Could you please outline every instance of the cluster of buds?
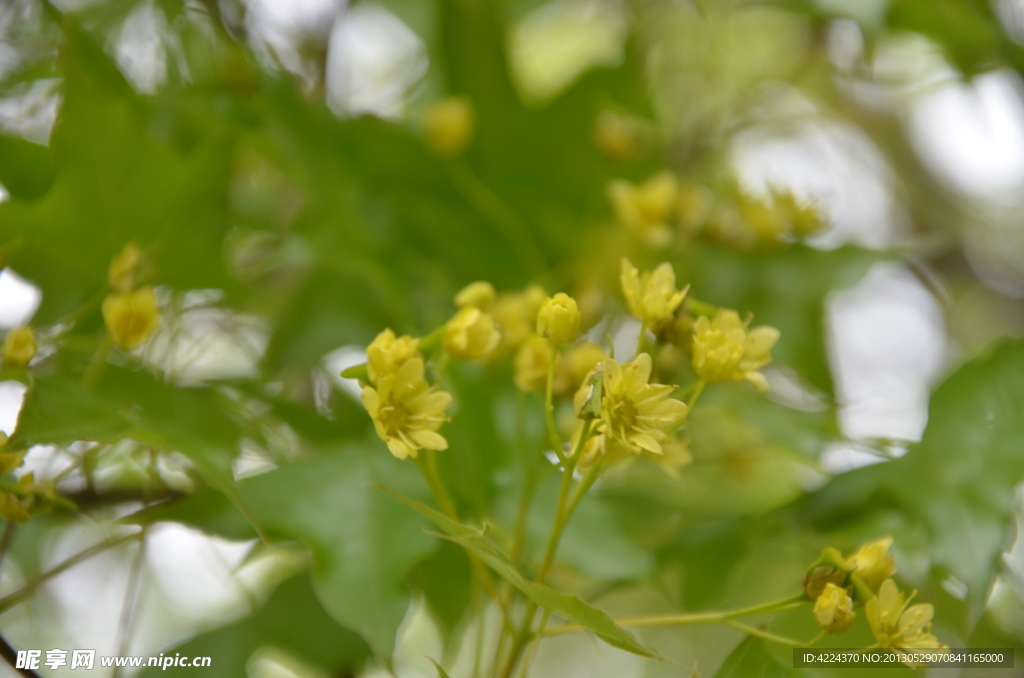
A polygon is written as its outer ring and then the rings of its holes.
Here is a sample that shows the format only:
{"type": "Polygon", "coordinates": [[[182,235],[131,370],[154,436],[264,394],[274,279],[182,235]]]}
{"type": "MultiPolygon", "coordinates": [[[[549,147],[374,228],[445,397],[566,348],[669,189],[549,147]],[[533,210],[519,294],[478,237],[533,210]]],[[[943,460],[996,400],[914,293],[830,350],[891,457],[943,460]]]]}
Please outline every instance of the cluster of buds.
{"type": "Polygon", "coordinates": [[[123,350],[131,350],[144,344],[159,324],[159,312],[153,287],[141,285],[146,273],[144,253],[135,242],[129,242],[118,256],[111,262],[108,272],[108,282],[112,292],[103,300],[102,311],[105,323],[116,345],[123,350]]]}
{"type": "MultiPolygon", "coordinates": [[[[667,247],[677,239],[684,242],[704,232],[713,240],[738,249],[749,249],[756,246],[772,246],[809,237],[821,230],[825,223],[824,213],[817,203],[797,197],[791,190],[773,187],[766,197],[756,197],[737,187],[725,192],[727,197],[716,201],[714,193],[707,188],[682,182],[671,172],[663,171],[638,184],[623,180],[614,180],[608,184],[608,197],[616,220],[649,246],[659,249],[667,247]]],[[[625,147],[619,127],[606,123],[600,126],[599,147],[613,149],[625,147]]]]}
{"type": "Polygon", "coordinates": [[[945,648],[931,632],[930,622],[935,610],[931,604],[919,604],[907,607],[910,599],[900,592],[892,577],[896,570],[896,563],[889,550],[893,542],[892,537],[884,537],[861,546],[855,553],[844,559],[837,550],[830,548],[823,550],[821,558],[810,567],[803,580],[805,595],[815,601],[813,613],[820,627],[829,634],[840,634],[849,629],[855,618],[855,606],[864,605],[868,624],[882,648],[945,648]]]}

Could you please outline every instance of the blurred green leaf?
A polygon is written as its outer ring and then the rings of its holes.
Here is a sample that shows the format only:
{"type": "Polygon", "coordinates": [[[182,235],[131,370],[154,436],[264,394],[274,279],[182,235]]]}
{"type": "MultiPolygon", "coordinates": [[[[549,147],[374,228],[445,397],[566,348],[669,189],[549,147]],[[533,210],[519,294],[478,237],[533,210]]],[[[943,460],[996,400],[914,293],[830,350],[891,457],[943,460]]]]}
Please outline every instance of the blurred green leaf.
{"type": "Polygon", "coordinates": [[[45,194],[54,181],[54,169],[49,150],[45,147],[25,140],[6,136],[0,136],[0,182],[13,198],[36,199],[45,194]]]}
{"type": "Polygon", "coordinates": [[[450,634],[469,609],[473,576],[469,561],[463,549],[450,541],[442,540],[433,554],[418,563],[411,571],[409,577],[410,582],[415,589],[423,594],[443,633],[450,634]]]}
{"type": "Polygon", "coordinates": [[[713,678],[783,678],[787,676],[801,676],[801,672],[779,662],[769,653],[764,640],[748,635],[726,659],[713,678]]]}
{"type": "MultiPolygon", "coordinates": [[[[223,627],[203,633],[177,646],[164,651],[164,655],[172,656],[178,653],[186,657],[211,657],[211,668],[225,678],[246,678],[247,664],[255,651],[267,647],[283,650],[308,665],[331,675],[346,675],[364,662],[370,655],[369,648],[356,634],[335,622],[325,611],[316,597],[305,573],[282,582],[264,604],[242,619],[223,627]]],[[[194,667],[148,667],[138,674],[143,677],[194,675],[194,667]]]]}
{"type": "Polygon", "coordinates": [[[362,635],[381,661],[388,661],[394,647],[397,629],[407,610],[410,598],[403,581],[408,571],[434,548],[436,541],[423,531],[423,521],[369,484],[384,481],[415,495],[424,492],[416,467],[393,458],[382,446],[351,447],[307,461],[290,464],[240,482],[240,491],[253,515],[269,536],[297,540],[308,546],[314,558],[314,589],[327,612],[340,623],[362,635]]]}
{"type": "Polygon", "coordinates": [[[527,580],[499,549],[485,536],[484,530],[467,526],[450,519],[426,505],[403,496],[387,488],[383,488],[390,494],[433,522],[451,536],[452,540],[469,550],[504,579],[521,591],[532,601],[549,612],[586,628],[603,640],[613,646],[641,656],[658,657],[657,653],[643,646],[632,634],[618,626],[607,613],[591,606],[577,596],[558,592],[544,585],[527,580]]]}
{"type": "Polygon", "coordinates": [[[865,509],[884,510],[894,506],[923,523],[931,537],[932,566],[952,575],[967,585],[972,619],[976,619],[988,594],[1001,554],[1010,541],[1008,532],[1013,516],[1015,487],[1024,477],[1024,458],[1019,453],[1024,441],[1024,342],[1017,340],[994,347],[989,353],[962,366],[934,392],[929,407],[929,423],[920,444],[913,446],[901,459],[844,473],[813,495],[801,511],[821,526],[838,525],[862,514],[865,509]]]}

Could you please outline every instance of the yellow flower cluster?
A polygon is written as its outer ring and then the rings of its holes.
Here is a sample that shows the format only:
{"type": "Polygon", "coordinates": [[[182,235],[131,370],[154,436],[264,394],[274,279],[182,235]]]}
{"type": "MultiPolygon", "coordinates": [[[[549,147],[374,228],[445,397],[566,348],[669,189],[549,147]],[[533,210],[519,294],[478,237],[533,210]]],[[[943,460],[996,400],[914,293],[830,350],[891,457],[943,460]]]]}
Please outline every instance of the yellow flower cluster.
{"type": "Polygon", "coordinates": [[[608,187],[608,196],[614,213],[617,220],[653,247],[665,247],[670,243],[673,237],[672,225],[677,207],[678,189],[678,181],[671,172],[661,172],[639,185],[623,180],[612,181],[608,187]]]}
{"type": "Polygon", "coordinates": [[[638,270],[626,257],[621,260],[621,272],[620,277],[623,293],[631,313],[643,321],[646,327],[656,328],[672,318],[686,296],[688,289],[676,290],[675,273],[670,263],[663,263],[653,270],[640,274],[638,270]]]}
{"type": "Polygon", "coordinates": [[[600,373],[602,380],[599,415],[595,430],[596,434],[590,445],[604,451],[611,442],[635,454],[646,451],[659,455],[663,454],[662,443],[669,441],[668,432],[681,424],[689,411],[686,404],[670,397],[675,387],[649,383],[652,366],[649,354],[642,353],[629,363],[621,364],[610,357],[599,364],[583,382],[574,399],[577,416],[583,418],[585,408],[592,400],[594,389],[593,377],[600,373]]]}
{"type": "Polygon", "coordinates": [[[367,348],[367,371],[371,384],[362,388],[361,401],[372,419],[378,436],[385,442],[393,455],[399,459],[416,458],[420,449],[443,450],[447,448],[447,440],[437,432],[447,419],[444,413],[451,401],[451,396],[430,386],[424,378],[424,360],[418,351],[419,340],[408,336],[397,337],[391,329],[384,329],[367,348]]]}
{"type": "Polygon", "coordinates": [[[151,287],[136,287],[141,279],[140,270],[142,258],[141,251],[136,243],[130,241],[121,253],[112,262],[108,271],[108,280],[114,292],[105,298],[102,305],[102,312],[106,326],[118,347],[125,350],[133,349],[145,343],[159,323],[159,314],[155,293],[151,287]]]}
{"type": "Polygon", "coordinates": [[[27,367],[35,355],[37,347],[34,335],[30,327],[22,326],[10,330],[6,335],[0,348],[0,355],[4,367],[19,369],[27,367]]]}
{"type": "Polygon", "coordinates": [[[898,588],[893,579],[886,579],[881,585],[878,595],[868,601],[865,606],[865,612],[870,628],[882,648],[911,649],[943,649],[947,648],[931,632],[931,620],[934,615],[934,607],[930,604],[919,604],[908,607],[909,599],[898,588]]]}
{"type": "Polygon", "coordinates": [[[855,615],[852,598],[845,589],[832,583],[827,583],[822,592],[817,598],[813,609],[813,613],[820,627],[831,634],[840,634],[848,630],[854,621],[855,615]]]}
{"type": "Polygon", "coordinates": [[[781,334],[774,327],[764,326],[748,330],[735,311],[720,309],[712,320],[703,315],[697,319],[693,332],[693,366],[699,376],[709,382],[749,380],[761,393],[768,390],[767,380],[759,370],[771,361],[771,350],[781,334]]]}

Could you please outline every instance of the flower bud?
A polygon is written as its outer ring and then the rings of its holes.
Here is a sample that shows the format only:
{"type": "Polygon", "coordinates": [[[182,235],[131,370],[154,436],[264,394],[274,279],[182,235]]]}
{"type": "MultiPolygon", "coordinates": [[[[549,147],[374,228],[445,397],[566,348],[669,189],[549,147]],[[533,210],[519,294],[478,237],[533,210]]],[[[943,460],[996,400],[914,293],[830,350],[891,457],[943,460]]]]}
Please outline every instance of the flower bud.
{"type": "Polygon", "coordinates": [[[853,602],[846,590],[829,582],[815,602],[813,613],[820,627],[830,634],[841,634],[850,628],[855,617],[853,609],[853,602]]]}
{"type": "Polygon", "coordinates": [[[10,368],[26,368],[35,355],[37,347],[32,330],[27,326],[22,326],[9,331],[5,337],[0,350],[3,366],[10,368]]]}
{"type": "Polygon", "coordinates": [[[548,338],[556,344],[565,344],[574,342],[579,335],[580,314],[575,299],[564,293],[559,293],[549,298],[542,304],[537,317],[537,333],[548,338]]]}
{"type": "Polygon", "coordinates": [[[545,387],[553,351],[549,341],[538,335],[532,335],[520,346],[516,354],[514,364],[514,380],[517,388],[525,392],[537,390],[545,387]]]}
{"type": "Polygon", "coordinates": [[[159,314],[153,289],[148,286],[133,292],[109,295],[103,300],[102,311],[105,323],[118,347],[126,350],[136,348],[146,341],[159,323],[159,314]]]}
{"type": "Polygon", "coordinates": [[[381,377],[396,373],[403,364],[410,359],[419,355],[418,350],[419,339],[404,335],[398,338],[391,329],[384,329],[367,348],[367,375],[371,383],[376,384],[381,377]]]}
{"type": "Polygon", "coordinates": [[[830,565],[820,565],[809,570],[803,578],[804,591],[808,599],[813,600],[818,598],[828,584],[841,585],[846,580],[847,573],[830,565]]]}
{"type": "Polygon", "coordinates": [[[458,155],[468,146],[474,131],[476,120],[475,112],[472,103],[467,97],[452,96],[433,103],[426,112],[425,123],[425,137],[428,148],[435,154],[442,157],[452,157],[458,155]]]}
{"type": "Polygon", "coordinates": [[[897,570],[897,566],[889,550],[894,538],[888,536],[863,545],[847,560],[847,564],[851,571],[857,575],[863,583],[874,591],[897,570]]]}
{"type": "Polygon", "coordinates": [[[482,281],[478,281],[469,284],[460,291],[455,297],[455,302],[458,307],[473,306],[485,312],[490,311],[496,297],[496,293],[494,287],[490,282],[482,281]]]}
{"type": "Polygon", "coordinates": [[[445,351],[453,358],[464,360],[469,360],[481,357],[492,351],[499,341],[500,337],[493,318],[474,306],[465,306],[446,325],[442,342],[445,351]]]}

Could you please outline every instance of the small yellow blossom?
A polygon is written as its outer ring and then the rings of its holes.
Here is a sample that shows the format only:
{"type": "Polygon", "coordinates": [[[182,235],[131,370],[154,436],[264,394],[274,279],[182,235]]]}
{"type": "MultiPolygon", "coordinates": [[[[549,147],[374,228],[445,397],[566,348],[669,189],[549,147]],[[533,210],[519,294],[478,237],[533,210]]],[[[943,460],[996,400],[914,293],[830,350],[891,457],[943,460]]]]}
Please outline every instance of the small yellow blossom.
{"type": "Polygon", "coordinates": [[[878,596],[872,598],[865,604],[865,613],[872,632],[882,648],[913,649],[942,649],[946,648],[931,632],[931,620],[935,611],[931,604],[919,604],[907,607],[908,601],[892,579],[886,579],[881,585],[878,596]]]}
{"type": "Polygon", "coordinates": [[[790,224],[793,231],[797,236],[806,237],[814,234],[822,228],[825,222],[825,218],[822,210],[818,204],[812,201],[799,199],[790,189],[773,188],[772,193],[776,207],[785,217],[790,224]]]}
{"type": "Polygon", "coordinates": [[[537,333],[548,338],[556,344],[565,344],[574,342],[578,336],[581,316],[576,301],[566,293],[558,293],[553,297],[548,298],[541,306],[537,316],[537,333]]]}
{"type": "Polygon", "coordinates": [[[159,314],[153,289],[148,286],[133,292],[108,295],[103,301],[102,312],[106,325],[118,346],[123,349],[133,349],[144,343],[159,323],[159,314]]]}
{"type": "Polygon", "coordinates": [[[846,581],[847,574],[844,570],[838,569],[832,565],[819,565],[809,570],[803,578],[803,584],[805,593],[808,598],[812,600],[816,600],[824,590],[827,585],[832,584],[840,586],[846,581]]]}
{"type": "Polygon", "coordinates": [[[547,297],[546,291],[538,285],[533,285],[520,292],[509,292],[500,294],[495,301],[492,314],[501,332],[501,350],[506,351],[514,350],[524,341],[535,332],[537,313],[547,297]]]}
{"type": "Polygon", "coordinates": [[[617,113],[613,111],[604,111],[595,119],[594,136],[594,141],[597,148],[602,154],[614,160],[622,161],[631,159],[637,156],[640,150],[640,128],[635,119],[617,113]]]}
{"type": "Polygon", "coordinates": [[[21,465],[23,462],[25,450],[13,451],[3,450],[8,441],[8,436],[0,430],[0,476],[5,475],[21,465]]]}
{"type": "Polygon", "coordinates": [[[849,629],[855,618],[852,599],[846,590],[832,583],[828,583],[818,597],[813,608],[813,613],[820,627],[831,634],[840,634],[849,629]]]}
{"type": "Polygon", "coordinates": [[[415,357],[419,357],[418,347],[419,339],[406,335],[397,338],[392,329],[384,329],[367,348],[367,369],[370,382],[376,384],[381,377],[393,374],[406,362],[415,357]]]}
{"type": "Polygon", "coordinates": [[[514,380],[517,388],[525,392],[537,390],[545,387],[553,351],[550,341],[538,335],[532,335],[524,342],[520,346],[516,354],[514,364],[514,380]]]}
{"type": "Polygon", "coordinates": [[[767,380],[758,370],[771,362],[770,351],[781,335],[778,330],[769,326],[761,326],[748,331],[735,311],[720,309],[714,319],[710,320],[705,316],[699,317],[694,325],[693,344],[693,367],[701,378],[712,382],[749,380],[761,393],[768,390],[767,380]]]}
{"type": "Polygon", "coordinates": [[[490,311],[496,297],[496,293],[493,286],[490,282],[482,281],[478,281],[469,284],[460,291],[455,297],[455,302],[458,307],[473,306],[485,312],[490,311]]]}
{"type": "Polygon", "coordinates": [[[449,393],[436,390],[424,380],[424,362],[419,356],[408,360],[394,373],[381,377],[376,387],[365,386],[361,394],[361,401],[372,419],[378,436],[386,443],[391,453],[400,460],[409,457],[416,458],[420,449],[447,450],[447,440],[437,432],[447,418],[443,415],[451,400],[449,393]]]}
{"type": "Polygon", "coordinates": [[[427,110],[424,125],[426,144],[431,151],[440,157],[452,157],[461,154],[471,141],[476,126],[476,114],[471,100],[463,96],[452,96],[433,103],[427,110]]]}
{"type": "Polygon", "coordinates": [[[554,384],[554,392],[564,397],[573,394],[583,381],[586,376],[593,370],[595,366],[606,358],[606,353],[602,348],[590,342],[584,341],[566,351],[559,359],[554,384]]]}
{"type": "Polygon", "coordinates": [[[121,253],[111,261],[108,271],[108,283],[115,292],[124,293],[132,291],[140,283],[140,267],[142,256],[142,250],[136,242],[130,241],[125,246],[121,253]]]}
{"type": "Polygon", "coordinates": [[[621,283],[624,295],[631,313],[641,319],[646,327],[655,327],[670,319],[681,304],[687,293],[688,288],[681,290],[675,290],[675,273],[670,263],[662,263],[654,270],[640,274],[636,268],[626,257],[621,260],[621,283]]]}
{"type": "Polygon", "coordinates": [[[847,561],[848,568],[859,577],[862,582],[872,590],[876,590],[881,583],[895,573],[897,568],[895,561],[889,551],[893,541],[891,535],[862,545],[847,561]]]}
{"type": "Polygon", "coordinates": [[[37,348],[33,332],[27,325],[10,330],[5,337],[0,350],[3,366],[10,368],[26,368],[36,353],[37,348]]]}
{"type": "Polygon", "coordinates": [[[465,306],[446,324],[442,343],[446,352],[455,359],[470,360],[484,356],[494,349],[500,339],[500,335],[495,325],[493,317],[473,306],[465,306]]]}
{"type": "Polygon", "coordinates": [[[644,238],[647,243],[656,247],[664,247],[672,240],[672,231],[670,224],[673,219],[677,201],[678,183],[674,175],[669,172],[661,172],[638,186],[623,180],[612,181],[609,185],[608,194],[613,210],[618,221],[644,238]]]}
{"type": "Polygon", "coordinates": [[[751,228],[758,242],[768,245],[781,242],[784,236],[789,235],[790,231],[790,225],[787,214],[778,209],[776,205],[755,197],[741,196],[739,200],[739,210],[743,219],[751,228]]]}
{"type": "MultiPolygon", "coordinates": [[[[667,431],[679,425],[688,413],[686,404],[669,396],[675,387],[648,383],[653,362],[648,354],[642,353],[630,362],[622,365],[609,357],[594,370],[603,372],[603,390],[600,407],[600,416],[595,431],[605,435],[608,443],[617,442],[635,455],[645,450],[655,454],[663,454],[662,443],[670,440],[667,431]]],[[[593,389],[590,376],[583,383],[573,400],[578,417],[587,403],[593,389]]]]}

